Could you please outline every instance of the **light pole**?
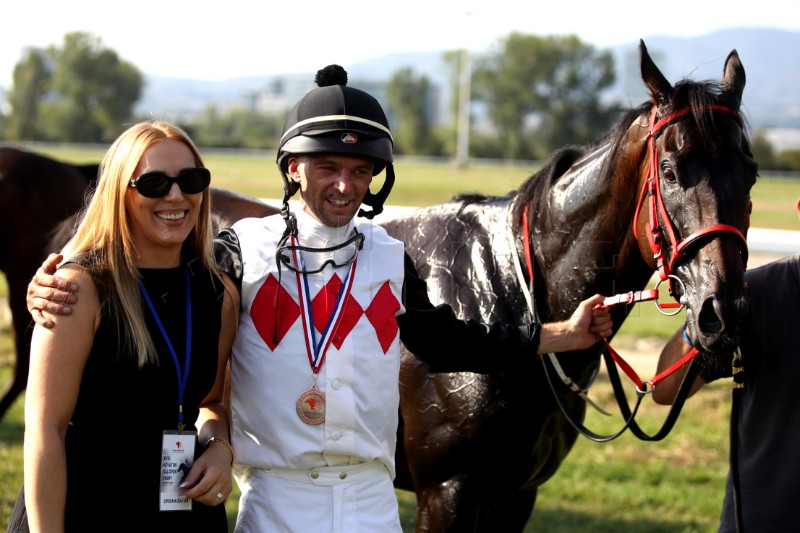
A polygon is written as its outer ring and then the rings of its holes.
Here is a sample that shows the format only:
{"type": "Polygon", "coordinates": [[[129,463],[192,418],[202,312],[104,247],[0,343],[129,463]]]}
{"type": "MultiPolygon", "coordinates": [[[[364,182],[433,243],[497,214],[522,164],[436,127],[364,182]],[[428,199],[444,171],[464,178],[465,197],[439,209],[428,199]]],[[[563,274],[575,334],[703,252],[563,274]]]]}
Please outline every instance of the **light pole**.
{"type": "Polygon", "coordinates": [[[470,108],[471,92],[471,57],[469,49],[465,47],[461,52],[461,56],[459,74],[459,95],[458,106],[457,129],[456,164],[458,168],[467,168],[469,161],[470,108]]]}

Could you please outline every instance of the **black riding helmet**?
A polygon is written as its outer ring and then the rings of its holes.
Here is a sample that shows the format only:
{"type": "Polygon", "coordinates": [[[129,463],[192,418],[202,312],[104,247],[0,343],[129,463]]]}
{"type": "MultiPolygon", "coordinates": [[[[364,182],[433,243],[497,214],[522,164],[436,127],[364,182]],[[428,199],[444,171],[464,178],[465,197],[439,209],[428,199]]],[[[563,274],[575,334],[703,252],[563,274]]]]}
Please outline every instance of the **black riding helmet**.
{"type": "Polygon", "coordinates": [[[288,199],[298,191],[299,185],[288,178],[288,155],[329,153],[365,157],[374,161],[373,177],[386,169],[385,182],[378,193],[367,192],[363,203],[372,207],[372,211],[359,210],[359,216],[370,218],[382,212],[384,203],[394,185],[393,157],[392,152],[393,140],[386,116],[377,100],[366,92],[347,86],[347,73],[340,65],[330,65],[316,73],[315,81],[319,87],[306,94],[291,110],[284,126],[277,157],[284,183],[284,208],[288,213],[288,199]]]}

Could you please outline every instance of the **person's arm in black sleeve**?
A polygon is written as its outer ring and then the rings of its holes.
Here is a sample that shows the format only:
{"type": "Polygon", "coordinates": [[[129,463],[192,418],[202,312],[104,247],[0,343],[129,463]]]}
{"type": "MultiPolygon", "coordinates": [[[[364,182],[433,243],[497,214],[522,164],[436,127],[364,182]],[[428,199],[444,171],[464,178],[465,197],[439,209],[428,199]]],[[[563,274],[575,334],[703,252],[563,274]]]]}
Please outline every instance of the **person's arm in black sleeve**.
{"type": "Polygon", "coordinates": [[[460,320],[449,305],[433,306],[428,297],[426,283],[420,279],[410,258],[406,255],[405,266],[404,303],[406,307],[406,313],[397,317],[401,340],[416,357],[423,361],[435,372],[447,372],[464,371],[485,373],[512,368],[520,358],[533,357],[541,351],[563,351],[587,348],[605,336],[611,336],[611,320],[608,309],[598,307],[603,298],[598,295],[583,301],[570,320],[541,326],[535,323],[522,326],[499,322],[488,324],[475,320],[460,320]]]}
{"type": "Polygon", "coordinates": [[[230,277],[241,294],[242,289],[243,269],[243,264],[238,236],[232,229],[227,228],[220,231],[215,237],[213,242],[215,259],[219,269],[230,277]]]}
{"type": "Polygon", "coordinates": [[[519,328],[510,324],[496,323],[487,325],[475,320],[460,320],[455,316],[451,307],[443,304],[429,309],[418,309],[407,307],[406,313],[398,317],[401,340],[412,353],[427,364],[433,372],[452,372],[463,371],[486,373],[509,368],[514,360],[536,353],[539,341],[540,327],[537,323],[519,328]]]}

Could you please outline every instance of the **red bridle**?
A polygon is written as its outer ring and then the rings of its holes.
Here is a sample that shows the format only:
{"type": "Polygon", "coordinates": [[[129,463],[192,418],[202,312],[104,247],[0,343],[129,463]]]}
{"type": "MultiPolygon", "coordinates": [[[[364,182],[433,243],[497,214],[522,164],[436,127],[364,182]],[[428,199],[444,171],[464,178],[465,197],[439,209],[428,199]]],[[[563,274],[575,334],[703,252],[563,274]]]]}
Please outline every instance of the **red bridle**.
{"type": "MultiPolygon", "coordinates": [[[[670,294],[677,300],[672,284],[673,280],[680,280],[671,273],[675,262],[684,256],[685,249],[701,238],[715,234],[733,234],[742,244],[743,261],[746,265],[747,255],[747,241],[743,233],[736,227],[725,224],[716,224],[700,230],[679,241],[676,236],[676,231],[664,205],[658,177],[658,151],[656,145],[656,139],[667,126],[691,112],[693,108],[684,108],[657,120],[657,106],[653,106],[647,136],[649,159],[648,177],[642,187],[633,223],[634,236],[637,234],[640,214],[646,199],[649,198],[649,218],[646,226],[649,245],[654,257],[661,281],[670,280],[670,294]],[[659,223],[658,217],[659,212],[666,226],[667,237],[672,244],[673,254],[669,262],[665,258],[663,239],[664,230],[659,223]]],[[[616,362],[637,386],[637,393],[642,394],[648,392],[660,381],[672,374],[696,356],[699,351],[695,347],[668,368],[649,380],[643,381],[633,369],[610,345],[605,337],[603,340],[610,354],[616,362]]],[[[660,311],[667,308],[678,308],[673,314],[678,313],[684,304],[678,303],[658,303],[658,288],[651,290],[634,292],[608,297],[604,300],[603,307],[610,307],[622,304],[629,305],[633,303],[654,299],[660,311]]],[[[528,213],[524,209],[522,219],[523,245],[527,268],[531,284],[534,277],[533,258],[529,240],[528,213]]],[[[734,117],[740,127],[744,127],[739,112],[722,105],[712,105],[704,109],[728,113],[734,117]]]]}
{"type": "MultiPolygon", "coordinates": [[[[654,257],[661,281],[670,280],[670,294],[677,300],[671,281],[677,278],[671,274],[676,261],[684,256],[685,249],[701,238],[715,234],[731,234],[741,241],[744,265],[746,264],[748,251],[746,237],[738,228],[725,224],[716,224],[700,230],[679,241],[676,236],[675,228],[666,211],[662,197],[658,175],[658,151],[656,145],[656,139],[667,126],[693,110],[685,107],[656,121],[658,107],[654,105],[651,114],[647,137],[649,156],[649,165],[647,179],[643,185],[633,223],[634,235],[638,230],[640,213],[644,205],[645,199],[649,198],[649,218],[646,226],[649,245],[654,257]],[[664,230],[658,220],[659,212],[666,228],[667,237],[672,244],[673,254],[669,262],[664,257],[663,236],[664,230]]],[[[643,381],[630,366],[612,348],[606,339],[603,339],[610,354],[627,375],[637,384],[637,391],[641,393],[646,391],[646,386],[652,387],[697,356],[698,350],[695,346],[677,361],[648,381],[643,381]]],[[[657,307],[663,312],[663,308],[682,308],[682,303],[662,304],[658,303],[658,290],[652,294],[647,291],[625,298],[616,297],[606,298],[604,306],[609,307],[622,303],[629,304],[636,300],[656,299],[657,307]]],[[[710,105],[707,109],[728,113],[734,117],[740,127],[744,126],[738,112],[721,105],[710,105]]]]}
{"type": "MultiPolygon", "coordinates": [[[[657,106],[653,106],[647,136],[649,156],[649,165],[647,178],[642,188],[633,222],[634,235],[637,235],[640,214],[646,199],[649,199],[649,215],[646,227],[648,240],[661,281],[669,279],[676,261],[682,258],[687,247],[702,238],[716,233],[731,234],[741,241],[745,263],[747,254],[747,239],[738,228],[725,224],[716,224],[700,230],[679,241],[676,236],[675,228],[666,211],[662,197],[658,175],[658,151],[656,145],[656,139],[664,130],[669,125],[692,111],[692,108],[685,108],[674,112],[657,121],[657,106]],[[672,245],[673,253],[669,261],[665,258],[664,243],[663,239],[666,228],[667,239],[672,245]],[[659,213],[664,223],[665,229],[659,222],[659,213]]],[[[723,105],[710,105],[707,109],[728,113],[733,116],[739,125],[743,127],[739,113],[723,105]]]]}

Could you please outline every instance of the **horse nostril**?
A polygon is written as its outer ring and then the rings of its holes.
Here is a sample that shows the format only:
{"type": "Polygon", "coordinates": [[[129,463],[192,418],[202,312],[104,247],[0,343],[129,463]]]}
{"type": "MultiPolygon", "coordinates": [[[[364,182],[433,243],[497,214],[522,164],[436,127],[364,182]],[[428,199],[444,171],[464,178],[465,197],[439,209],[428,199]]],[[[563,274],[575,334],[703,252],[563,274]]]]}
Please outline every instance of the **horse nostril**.
{"type": "Polygon", "coordinates": [[[698,325],[702,333],[708,335],[713,335],[719,333],[722,327],[722,322],[718,314],[717,314],[713,298],[705,299],[698,317],[698,325]]]}

